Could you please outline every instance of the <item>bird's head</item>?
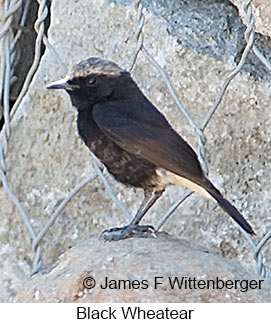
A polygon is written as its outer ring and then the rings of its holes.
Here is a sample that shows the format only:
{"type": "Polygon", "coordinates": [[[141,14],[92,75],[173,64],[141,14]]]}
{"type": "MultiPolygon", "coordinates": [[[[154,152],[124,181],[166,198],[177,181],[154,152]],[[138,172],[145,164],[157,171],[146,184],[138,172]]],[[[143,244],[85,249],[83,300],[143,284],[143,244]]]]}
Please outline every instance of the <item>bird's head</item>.
{"type": "Polygon", "coordinates": [[[72,70],[67,75],[65,78],[55,81],[47,85],[47,89],[63,89],[67,91],[71,98],[72,103],[79,111],[92,106],[96,103],[102,102],[108,100],[124,99],[129,93],[129,83],[134,88],[135,84],[132,80],[129,73],[113,62],[95,57],[91,57],[74,66],[72,70]]]}

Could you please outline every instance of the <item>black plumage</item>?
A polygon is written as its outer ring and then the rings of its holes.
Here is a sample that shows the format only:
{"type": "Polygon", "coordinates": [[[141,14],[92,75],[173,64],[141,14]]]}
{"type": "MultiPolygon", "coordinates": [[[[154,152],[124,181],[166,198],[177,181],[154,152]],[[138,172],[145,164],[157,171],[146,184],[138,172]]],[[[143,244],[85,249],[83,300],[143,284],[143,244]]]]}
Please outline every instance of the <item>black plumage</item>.
{"type": "Polygon", "coordinates": [[[106,231],[105,238],[112,240],[117,240],[129,237],[133,235],[145,236],[150,230],[150,226],[139,226],[139,222],[148,210],[162,194],[167,185],[173,184],[185,186],[210,198],[215,199],[225,212],[229,214],[247,233],[254,234],[253,230],[250,225],[233,205],[225,199],[204,174],[195,152],[171,126],[166,119],[144,95],[133,80],[128,72],[122,69],[114,63],[100,58],[92,57],[76,65],[66,78],[52,83],[47,87],[51,89],[64,89],[69,93],[72,103],[78,109],[78,116],[77,123],[80,136],[89,148],[105,165],[110,173],[121,183],[144,189],[145,197],[133,221],[127,226],[123,228],[115,228],[106,231]]]}

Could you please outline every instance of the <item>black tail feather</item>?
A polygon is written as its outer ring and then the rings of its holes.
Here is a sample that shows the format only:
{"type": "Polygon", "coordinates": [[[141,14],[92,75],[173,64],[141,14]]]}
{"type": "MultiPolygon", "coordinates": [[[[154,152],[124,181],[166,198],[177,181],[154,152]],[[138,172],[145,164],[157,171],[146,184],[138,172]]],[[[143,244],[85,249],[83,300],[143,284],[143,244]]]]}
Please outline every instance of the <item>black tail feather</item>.
{"type": "Polygon", "coordinates": [[[216,197],[214,196],[221,208],[237,222],[246,232],[250,234],[255,235],[255,233],[251,226],[238,210],[234,207],[231,203],[221,196],[222,197],[216,197]]]}
{"type": "Polygon", "coordinates": [[[255,233],[251,226],[248,222],[242,215],[229,201],[225,199],[219,191],[213,186],[209,180],[207,180],[208,182],[207,187],[205,188],[214,198],[218,203],[220,207],[238,223],[246,232],[250,234],[255,235],[255,233]]]}

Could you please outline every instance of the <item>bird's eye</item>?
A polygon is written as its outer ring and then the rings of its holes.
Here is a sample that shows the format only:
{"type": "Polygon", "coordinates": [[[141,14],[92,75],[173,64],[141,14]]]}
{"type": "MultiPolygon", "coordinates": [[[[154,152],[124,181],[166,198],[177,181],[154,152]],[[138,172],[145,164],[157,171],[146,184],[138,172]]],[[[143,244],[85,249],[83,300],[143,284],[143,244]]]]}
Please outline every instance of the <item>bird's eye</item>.
{"type": "Polygon", "coordinates": [[[87,78],[86,82],[87,86],[93,86],[96,82],[96,78],[92,77],[88,77],[90,78],[87,78]]]}

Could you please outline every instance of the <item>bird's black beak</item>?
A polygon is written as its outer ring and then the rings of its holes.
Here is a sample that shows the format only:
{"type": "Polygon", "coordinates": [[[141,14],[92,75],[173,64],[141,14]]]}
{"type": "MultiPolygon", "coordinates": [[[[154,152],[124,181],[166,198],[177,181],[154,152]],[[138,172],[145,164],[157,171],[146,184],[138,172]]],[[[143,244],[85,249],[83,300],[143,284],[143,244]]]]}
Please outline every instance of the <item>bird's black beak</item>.
{"type": "Polygon", "coordinates": [[[79,86],[70,84],[69,83],[67,78],[64,78],[50,83],[45,87],[48,89],[60,89],[69,90],[71,91],[75,89],[79,88],[79,86]]]}

